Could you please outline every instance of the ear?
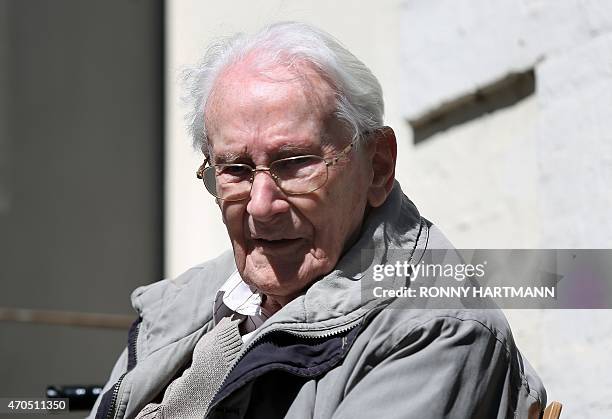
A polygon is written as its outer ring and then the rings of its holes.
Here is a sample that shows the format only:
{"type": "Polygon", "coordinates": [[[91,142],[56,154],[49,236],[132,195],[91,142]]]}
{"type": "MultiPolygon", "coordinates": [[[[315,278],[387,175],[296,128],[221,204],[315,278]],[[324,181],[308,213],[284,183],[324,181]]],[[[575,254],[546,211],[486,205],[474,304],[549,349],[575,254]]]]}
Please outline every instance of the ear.
{"type": "Polygon", "coordinates": [[[395,134],[392,128],[386,126],[377,130],[371,135],[375,136],[369,141],[372,141],[371,162],[373,175],[371,184],[368,191],[368,202],[371,207],[378,207],[383,204],[393,187],[395,176],[395,168],[397,156],[397,147],[395,134]]]}

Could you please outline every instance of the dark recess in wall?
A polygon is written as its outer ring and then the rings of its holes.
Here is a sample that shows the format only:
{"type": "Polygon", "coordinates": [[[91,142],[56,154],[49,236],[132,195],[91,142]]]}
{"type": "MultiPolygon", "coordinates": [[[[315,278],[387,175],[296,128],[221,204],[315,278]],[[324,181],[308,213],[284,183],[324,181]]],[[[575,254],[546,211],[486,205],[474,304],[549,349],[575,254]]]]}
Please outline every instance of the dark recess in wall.
{"type": "Polygon", "coordinates": [[[475,119],[487,114],[513,105],[531,95],[535,92],[535,75],[532,68],[526,72],[512,73],[472,93],[468,94],[446,103],[419,118],[408,121],[413,131],[414,144],[417,144],[438,133],[453,127],[475,119]]]}

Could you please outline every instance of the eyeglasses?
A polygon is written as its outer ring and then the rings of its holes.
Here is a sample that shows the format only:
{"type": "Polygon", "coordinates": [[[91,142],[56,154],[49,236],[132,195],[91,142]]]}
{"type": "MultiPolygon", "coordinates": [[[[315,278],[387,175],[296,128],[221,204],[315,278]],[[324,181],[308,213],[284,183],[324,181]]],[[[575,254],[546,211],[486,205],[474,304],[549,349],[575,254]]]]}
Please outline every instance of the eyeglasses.
{"type": "Polygon", "coordinates": [[[299,195],[314,192],[325,184],[328,178],[328,167],[334,165],[342,158],[347,156],[355,144],[354,140],[340,152],[332,157],[327,159],[317,155],[303,155],[275,160],[267,167],[253,167],[247,164],[217,164],[206,167],[209,162],[208,157],[196,172],[197,179],[202,179],[208,192],[220,200],[231,201],[238,201],[248,198],[250,194],[255,175],[259,172],[268,172],[279,188],[287,195],[299,195]]]}

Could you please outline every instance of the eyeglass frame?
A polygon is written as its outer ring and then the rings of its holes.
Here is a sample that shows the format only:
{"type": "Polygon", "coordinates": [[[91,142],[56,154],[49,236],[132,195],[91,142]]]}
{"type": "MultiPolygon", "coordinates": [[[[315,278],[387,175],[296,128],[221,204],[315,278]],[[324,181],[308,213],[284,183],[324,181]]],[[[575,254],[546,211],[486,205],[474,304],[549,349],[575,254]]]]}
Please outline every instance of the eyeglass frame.
{"type": "MultiPolygon", "coordinates": [[[[341,158],[348,156],[358,141],[357,137],[343,149],[332,157],[324,158],[321,156],[311,154],[294,156],[275,160],[270,163],[266,166],[253,167],[249,164],[238,163],[216,164],[206,167],[207,164],[211,164],[208,156],[196,172],[196,177],[204,182],[204,173],[206,169],[218,166],[226,166],[234,164],[242,166],[248,166],[251,170],[251,174],[249,182],[252,188],[255,176],[258,172],[268,172],[278,188],[286,195],[303,195],[311,193],[321,188],[327,183],[329,176],[329,167],[336,165],[341,158]],[[301,192],[295,193],[291,192],[287,192],[280,186],[278,177],[272,172],[269,166],[277,162],[286,160],[303,158],[306,157],[315,157],[322,160],[325,164],[326,168],[326,176],[325,181],[321,185],[314,189],[306,192],[301,192]]],[[[206,191],[219,200],[224,200],[230,202],[237,202],[247,199],[250,193],[251,189],[249,189],[249,193],[244,198],[227,200],[227,198],[221,198],[211,193],[204,183],[206,191]]]]}

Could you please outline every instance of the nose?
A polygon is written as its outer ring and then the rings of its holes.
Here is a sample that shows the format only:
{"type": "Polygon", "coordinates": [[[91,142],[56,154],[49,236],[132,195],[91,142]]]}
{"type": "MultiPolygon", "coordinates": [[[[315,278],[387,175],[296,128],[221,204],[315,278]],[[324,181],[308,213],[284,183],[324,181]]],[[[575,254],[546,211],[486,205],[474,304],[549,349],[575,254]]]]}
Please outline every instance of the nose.
{"type": "Polygon", "coordinates": [[[276,215],[283,213],[289,210],[289,204],[284,194],[277,185],[269,172],[255,172],[250,194],[250,198],[246,210],[255,219],[261,221],[266,221],[271,219],[276,215]]]}

